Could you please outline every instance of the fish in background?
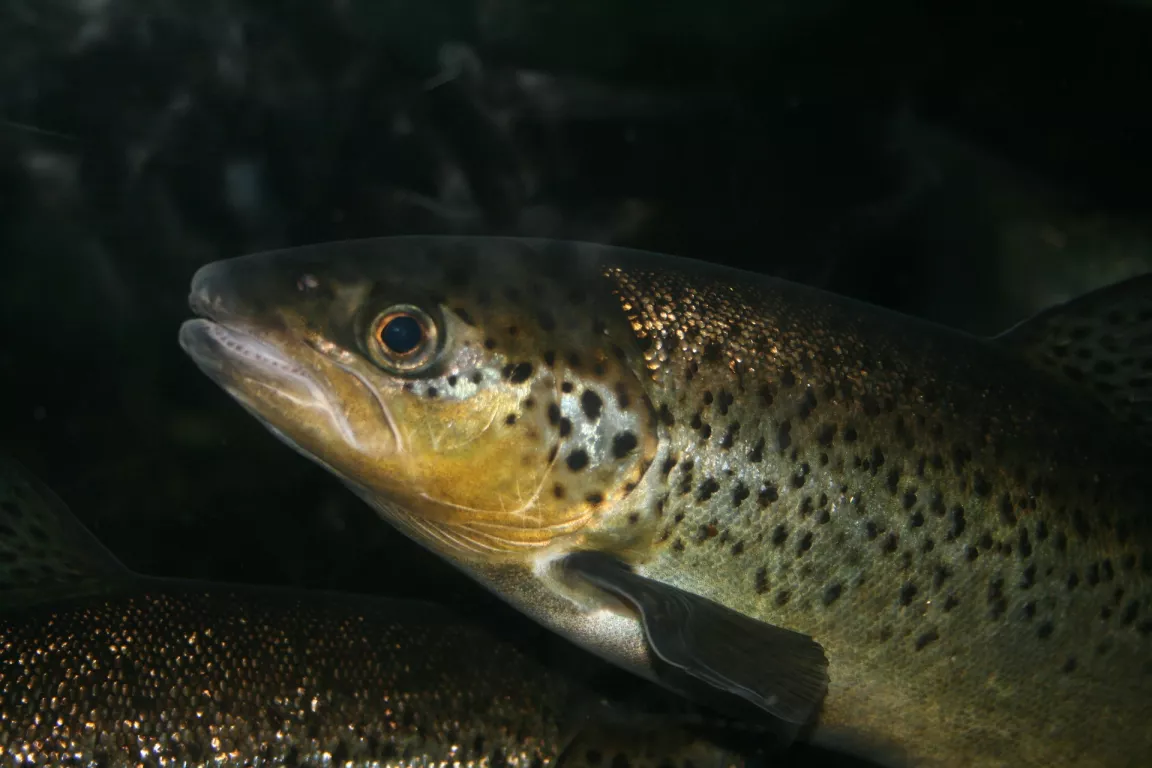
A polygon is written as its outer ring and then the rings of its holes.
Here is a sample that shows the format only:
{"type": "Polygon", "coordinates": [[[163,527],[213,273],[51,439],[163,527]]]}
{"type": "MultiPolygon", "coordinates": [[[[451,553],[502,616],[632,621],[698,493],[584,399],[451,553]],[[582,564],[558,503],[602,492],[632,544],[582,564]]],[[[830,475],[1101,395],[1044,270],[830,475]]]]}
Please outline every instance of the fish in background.
{"type": "Polygon", "coordinates": [[[979,338],[800,285],[692,261],[609,246],[509,238],[401,237],[316,245],[209,264],[196,273],[180,342],[198,366],[286,444],[328,469],[396,526],[544,624],[622,666],[718,708],[753,707],[785,733],[891,765],[1143,766],[1152,752],[1152,450],[1152,277],[1135,278],[1049,310],[993,339],[979,338]]]}
{"type": "Polygon", "coordinates": [[[13,461],[0,459],[0,761],[6,765],[165,766],[542,766],[546,765],[741,766],[744,758],[700,734],[713,730],[750,748],[758,736],[654,691],[618,686],[595,660],[574,657],[547,644],[547,633],[488,628],[430,603],[297,590],[151,578],[129,572],[83,528],[55,495],[13,461]]]}
{"type": "MultiPolygon", "coordinates": [[[[1007,159],[903,108],[892,118],[887,137],[894,162],[905,169],[900,193],[852,212],[845,228],[879,256],[899,248],[922,254],[915,274],[883,278],[905,286],[901,303],[918,316],[978,334],[992,334],[1048,307],[1152,270],[1152,219],[1134,212],[1117,212],[1040,174],[1029,173],[1007,159]]],[[[876,269],[876,257],[842,261],[833,285],[850,291],[876,269]]]]}

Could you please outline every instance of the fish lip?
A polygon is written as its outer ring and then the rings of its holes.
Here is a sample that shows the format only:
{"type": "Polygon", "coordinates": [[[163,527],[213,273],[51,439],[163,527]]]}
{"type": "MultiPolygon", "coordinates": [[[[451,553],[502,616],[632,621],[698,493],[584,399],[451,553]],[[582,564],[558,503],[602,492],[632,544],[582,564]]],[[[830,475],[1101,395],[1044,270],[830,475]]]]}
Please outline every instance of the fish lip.
{"type": "Polygon", "coordinates": [[[181,347],[206,374],[231,392],[241,378],[279,386],[287,386],[303,391],[310,389],[316,383],[304,368],[280,350],[278,346],[264,339],[256,331],[234,324],[201,317],[185,321],[180,327],[179,340],[181,347]]]}

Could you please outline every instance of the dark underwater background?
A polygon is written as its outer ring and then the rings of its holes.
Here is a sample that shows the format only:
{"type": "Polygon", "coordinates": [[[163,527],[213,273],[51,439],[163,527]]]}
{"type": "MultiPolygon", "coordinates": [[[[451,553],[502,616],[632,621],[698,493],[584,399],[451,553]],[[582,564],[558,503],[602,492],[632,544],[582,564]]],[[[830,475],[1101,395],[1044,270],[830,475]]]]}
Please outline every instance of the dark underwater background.
{"type": "Polygon", "coordinates": [[[1152,252],[1152,6],[1147,2],[850,3],[845,0],[551,0],[263,0],[12,0],[0,10],[0,430],[4,447],[59,493],[88,527],[132,569],[150,574],[419,597],[501,611],[493,597],[395,532],[322,470],[289,451],[197,370],[175,342],[191,274],[205,262],[257,250],[336,239],[410,233],[517,234],[610,242],[720,262],[804,282],[980,334],[993,334],[1051,304],[1150,269],[1152,252]]]}

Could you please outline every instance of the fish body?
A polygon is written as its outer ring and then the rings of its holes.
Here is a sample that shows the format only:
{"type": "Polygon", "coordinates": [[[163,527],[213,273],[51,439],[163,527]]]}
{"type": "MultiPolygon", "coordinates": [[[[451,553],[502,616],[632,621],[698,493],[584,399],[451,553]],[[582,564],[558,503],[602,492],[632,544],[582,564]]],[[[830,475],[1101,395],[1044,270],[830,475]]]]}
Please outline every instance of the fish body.
{"type": "Polygon", "coordinates": [[[976,338],[801,286],[681,259],[604,246],[499,238],[387,238],[262,254],[210,265],[194,278],[191,303],[206,319],[188,322],[180,341],[199,366],[289,445],[328,468],[392,522],[546,625],[627,668],[686,692],[685,679],[797,726],[808,739],[894,765],[1141,765],[1152,753],[1152,548],[1143,371],[1152,369],[1148,337],[1150,281],[1142,278],[1051,311],[995,340],[976,338]]]}
{"type": "Polygon", "coordinates": [[[149,766],[498,766],[586,765],[586,749],[644,765],[687,759],[719,767],[735,756],[692,735],[704,719],[671,720],[691,713],[648,710],[646,720],[628,721],[591,682],[597,671],[584,663],[580,679],[562,669],[536,632],[497,631],[430,603],[285,589],[146,578],[129,573],[78,526],[40,484],[11,464],[0,463],[0,760],[4,765],[149,766]]]}

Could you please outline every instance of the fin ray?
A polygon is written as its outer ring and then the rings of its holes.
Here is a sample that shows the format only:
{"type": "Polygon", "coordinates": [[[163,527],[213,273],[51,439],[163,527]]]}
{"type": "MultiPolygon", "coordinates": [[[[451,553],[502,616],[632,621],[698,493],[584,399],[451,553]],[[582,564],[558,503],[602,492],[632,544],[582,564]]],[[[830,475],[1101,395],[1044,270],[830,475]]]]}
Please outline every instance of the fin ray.
{"type": "Polygon", "coordinates": [[[21,464],[6,456],[0,456],[0,608],[11,608],[51,599],[107,589],[110,583],[131,577],[132,573],[79,522],[60,498],[21,464]]]}

